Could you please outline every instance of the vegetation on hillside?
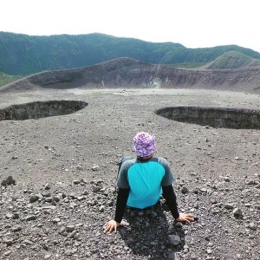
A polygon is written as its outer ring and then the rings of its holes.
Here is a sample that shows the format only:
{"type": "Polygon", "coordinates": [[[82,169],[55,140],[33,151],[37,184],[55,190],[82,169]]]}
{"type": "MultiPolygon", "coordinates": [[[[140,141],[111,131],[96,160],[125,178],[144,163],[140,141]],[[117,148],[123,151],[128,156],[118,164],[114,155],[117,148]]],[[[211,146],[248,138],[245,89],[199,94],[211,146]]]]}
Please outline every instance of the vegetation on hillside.
{"type": "Polygon", "coordinates": [[[24,76],[16,75],[10,75],[0,72],[0,87],[1,87],[17,80],[22,78],[24,76]]]}
{"type": "Polygon", "coordinates": [[[260,53],[252,50],[234,45],[222,46],[210,48],[205,48],[189,49],[178,43],[153,43],[131,38],[121,38],[97,33],[82,35],[64,35],[42,36],[33,36],[3,32],[0,32],[0,71],[13,75],[26,75],[39,72],[46,70],[55,70],[82,67],[96,64],[102,62],[121,57],[128,57],[150,63],[159,64],[166,64],[178,67],[183,67],[190,68],[211,62],[223,54],[230,51],[235,51],[243,54],[249,57],[260,60],[260,53]]]}
{"type": "Polygon", "coordinates": [[[213,62],[207,64],[204,68],[209,69],[236,69],[245,67],[260,66],[260,60],[251,58],[239,52],[235,51],[229,51],[216,58],[213,62]]]}

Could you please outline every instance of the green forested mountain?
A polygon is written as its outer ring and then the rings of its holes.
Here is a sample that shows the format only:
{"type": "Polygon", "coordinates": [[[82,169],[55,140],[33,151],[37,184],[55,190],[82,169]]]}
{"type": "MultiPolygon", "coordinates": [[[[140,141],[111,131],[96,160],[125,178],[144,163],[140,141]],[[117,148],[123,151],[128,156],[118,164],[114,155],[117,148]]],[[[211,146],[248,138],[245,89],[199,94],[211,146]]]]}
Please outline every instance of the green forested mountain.
{"type": "Polygon", "coordinates": [[[131,38],[121,38],[97,33],[82,35],[64,35],[42,36],[33,36],[3,32],[0,32],[0,72],[13,75],[26,75],[47,70],[55,70],[73,68],[88,66],[120,57],[127,57],[155,64],[167,64],[175,66],[182,64],[188,67],[202,65],[212,61],[221,55],[229,51],[235,51],[255,59],[260,59],[260,53],[252,50],[234,45],[221,46],[210,48],[203,48],[191,49],[177,43],[153,43],[131,38]]]}

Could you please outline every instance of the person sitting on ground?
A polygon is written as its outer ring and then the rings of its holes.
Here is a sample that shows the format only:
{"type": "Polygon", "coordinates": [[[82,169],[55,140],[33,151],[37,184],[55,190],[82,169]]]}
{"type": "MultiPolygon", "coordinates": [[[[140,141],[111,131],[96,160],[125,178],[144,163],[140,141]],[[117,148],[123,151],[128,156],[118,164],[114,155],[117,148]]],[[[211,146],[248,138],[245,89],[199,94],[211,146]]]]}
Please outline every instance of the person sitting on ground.
{"type": "Polygon", "coordinates": [[[131,208],[144,209],[151,207],[158,203],[162,195],[164,197],[171,212],[176,221],[189,223],[194,220],[194,216],[191,214],[179,213],[176,200],[176,196],[174,192],[172,184],[174,180],[171,170],[166,159],[161,157],[154,157],[155,147],[156,149],[155,136],[145,132],[138,132],[133,139],[135,151],[138,158],[123,160],[119,172],[117,182],[117,187],[119,188],[116,203],[116,207],[115,218],[107,222],[104,226],[104,232],[109,233],[115,230],[119,227],[125,211],[126,206],[131,208]]]}

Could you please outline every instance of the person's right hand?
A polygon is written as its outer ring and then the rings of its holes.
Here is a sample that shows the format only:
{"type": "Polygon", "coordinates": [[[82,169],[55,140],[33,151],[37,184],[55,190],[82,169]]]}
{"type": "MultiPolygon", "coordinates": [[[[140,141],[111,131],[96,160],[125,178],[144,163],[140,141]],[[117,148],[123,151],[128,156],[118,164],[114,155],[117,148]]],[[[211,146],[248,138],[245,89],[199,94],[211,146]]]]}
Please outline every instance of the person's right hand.
{"type": "Polygon", "coordinates": [[[119,223],[114,220],[111,220],[107,222],[104,227],[104,233],[108,233],[113,232],[114,229],[116,233],[117,231],[118,226],[119,228],[120,223],[119,223]]]}
{"type": "Polygon", "coordinates": [[[194,221],[194,217],[193,214],[190,214],[180,213],[179,216],[180,217],[176,219],[176,221],[181,222],[185,222],[189,223],[193,221],[194,221]]]}

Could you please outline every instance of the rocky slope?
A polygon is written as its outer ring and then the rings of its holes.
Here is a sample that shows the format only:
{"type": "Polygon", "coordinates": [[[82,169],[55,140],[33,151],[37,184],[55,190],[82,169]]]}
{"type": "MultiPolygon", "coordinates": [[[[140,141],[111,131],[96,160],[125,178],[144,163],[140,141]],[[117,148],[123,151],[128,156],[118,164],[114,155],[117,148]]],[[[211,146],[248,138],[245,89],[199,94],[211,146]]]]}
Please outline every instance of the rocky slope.
{"type": "Polygon", "coordinates": [[[229,260],[238,259],[260,260],[260,221],[259,217],[260,207],[259,201],[260,181],[259,163],[260,155],[260,134],[258,129],[225,129],[173,121],[158,115],[153,111],[165,107],[179,106],[226,107],[237,107],[257,110],[260,106],[259,95],[227,91],[140,89],[123,90],[119,89],[104,90],[76,89],[2,93],[0,97],[0,109],[16,104],[61,100],[84,101],[89,105],[74,113],[37,119],[17,120],[0,120],[0,176],[2,184],[0,191],[0,259],[58,259],[139,259],[209,259],[229,260]],[[162,199],[162,209],[127,212],[118,233],[103,234],[103,224],[114,215],[116,191],[117,162],[125,155],[134,155],[131,140],[137,131],[147,131],[157,136],[157,156],[166,156],[176,179],[174,186],[177,196],[180,211],[193,213],[199,220],[189,225],[175,223],[162,199]]]}

